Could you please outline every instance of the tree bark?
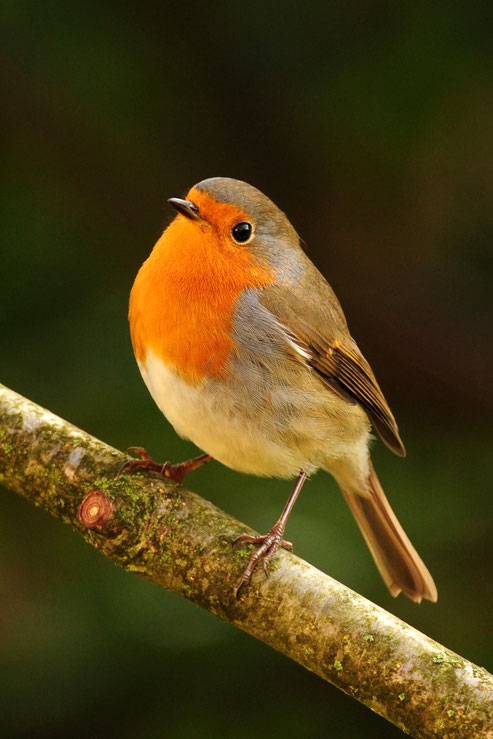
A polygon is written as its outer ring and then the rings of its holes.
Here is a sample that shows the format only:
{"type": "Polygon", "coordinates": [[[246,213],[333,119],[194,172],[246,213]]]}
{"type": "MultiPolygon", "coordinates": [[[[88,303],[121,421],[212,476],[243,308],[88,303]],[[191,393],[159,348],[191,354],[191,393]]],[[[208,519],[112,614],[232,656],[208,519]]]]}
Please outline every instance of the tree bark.
{"type": "Polygon", "coordinates": [[[116,476],[127,456],[0,384],[0,482],[67,523],[106,556],[124,568],[185,597],[273,647],[358,700],[414,737],[493,737],[492,695],[493,678],[489,673],[456,654],[283,549],[273,559],[270,578],[257,571],[250,586],[244,588],[238,601],[233,594],[251,551],[251,545],[232,547],[233,540],[250,529],[187,489],[149,474],[116,476]]]}

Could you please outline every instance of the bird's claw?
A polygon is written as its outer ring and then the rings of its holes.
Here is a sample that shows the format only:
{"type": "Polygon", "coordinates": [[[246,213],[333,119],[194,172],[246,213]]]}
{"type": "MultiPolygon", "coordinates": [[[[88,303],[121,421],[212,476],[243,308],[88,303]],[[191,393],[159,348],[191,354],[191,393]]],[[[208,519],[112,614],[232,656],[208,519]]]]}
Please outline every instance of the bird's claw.
{"type": "Polygon", "coordinates": [[[126,452],[136,454],[139,458],[129,458],[123,463],[118,472],[118,476],[129,473],[137,469],[142,469],[154,471],[163,476],[176,482],[181,482],[186,473],[183,470],[183,464],[172,465],[169,461],[162,463],[155,462],[144,447],[131,446],[127,448],[126,452]]]}
{"type": "Polygon", "coordinates": [[[268,565],[278,548],[281,547],[289,551],[293,551],[293,547],[292,543],[283,539],[284,527],[282,529],[276,525],[265,535],[261,536],[254,536],[247,534],[241,535],[235,540],[233,544],[242,543],[244,542],[258,545],[258,548],[253,552],[245,569],[235,590],[235,595],[238,599],[242,587],[249,583],[253,572],[261,559],[266,578],[269,574],[268,565]]]}
{"type": "Polygon", "coordinates": [[[127,473],[137,469],[144,469],[156,472],[164,477],[177,483],[181,483],[188,473],[198,468],[207,462],[212,460],[211,456],[207,454],[203,454],[190,460],[180,463],[172,464],[168,461],[162,464],[154,461],[143,447],[131,446],[126,451],[137,455],[141,459],[130,458],[125,461],[118,472],[118,477],[123,473],[127,473]]]}

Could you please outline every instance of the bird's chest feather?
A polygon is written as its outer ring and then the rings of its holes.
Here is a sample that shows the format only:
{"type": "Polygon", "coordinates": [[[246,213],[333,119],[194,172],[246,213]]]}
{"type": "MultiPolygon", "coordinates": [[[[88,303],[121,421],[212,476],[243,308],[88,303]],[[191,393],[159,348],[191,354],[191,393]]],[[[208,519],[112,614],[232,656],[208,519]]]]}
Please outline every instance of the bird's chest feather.
{"type": "Polygon", "coordinates": [[[179,218],[166,230],[166,240],[160,239],[137,275],[131,294],[129,316],[134,350],[140,365],[146,365],[148,352],[151,352],[187,382],[192,384],[206,377],[220,377],[224,375],[228,358],[235,347],[232,336],[233,318],[236,302],[243,291],[250,287],[259,287],[273,282],[273,274],[267,267],[259,265],[245,250],[230,254],[230,248],[221,244],[213,233],[190,232],[183,229],[179,218]]]}

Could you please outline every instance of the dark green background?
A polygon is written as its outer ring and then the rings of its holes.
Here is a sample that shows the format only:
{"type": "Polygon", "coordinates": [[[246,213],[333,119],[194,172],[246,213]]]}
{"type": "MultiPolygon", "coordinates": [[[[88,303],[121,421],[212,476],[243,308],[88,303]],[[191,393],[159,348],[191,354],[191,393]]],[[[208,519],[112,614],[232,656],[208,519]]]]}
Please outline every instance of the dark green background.
{"type": "MultiPolygon", "coordinates": [[[[1,6],[4,33],[0,69],[7,149],[2,159],[0,380],[118,448],[141,443],[158,459],[181,460],[195,451],[176,436],[149,398],[132,356],[126,317],[128,295],[134,275],[172,214],[165,202],[207,176],[224,175],[248,180],[271,196],[290,217],[343,303],[353,333],[373,366],[398,419],[409,457],[403,462],[375,443],[375,465],[402,521],[437,581],[440,602],[420,606],[388,596],[334,482],[322,473],[307,484],[287,529],[301,556],[470,659],[491,669],[491,522],[486,508],[491,495],[493,151],[492,3],[290,2],[213,3],[7,0],[1,6]]],[[[184,601],[114,567],[67,529],[15,495],[3,490],[0,499],[1,594],[0,621],[0,721],[5,736],[20,737],[285,737],[398,737],[399,731],[298,666],[184,601]]],[[[287,482],[256,480],[212,464],[189,479],[191,487],[260,531],[273,524],[289,491],[287,482]]]]}

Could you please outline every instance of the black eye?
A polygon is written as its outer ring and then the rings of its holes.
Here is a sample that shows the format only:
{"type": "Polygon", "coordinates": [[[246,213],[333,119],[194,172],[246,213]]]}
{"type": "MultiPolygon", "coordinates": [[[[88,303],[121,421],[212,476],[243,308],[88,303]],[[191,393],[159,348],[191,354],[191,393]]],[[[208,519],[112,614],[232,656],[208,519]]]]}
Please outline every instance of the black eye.
{"type": "Polygon", "coordinates": [[[244,243],[248,241],[251,237],[253,232],[253,228],[251,224],[247,222],[240,222],[233,227],[232,232],[233,239],[238,243],[244,243]]]}

